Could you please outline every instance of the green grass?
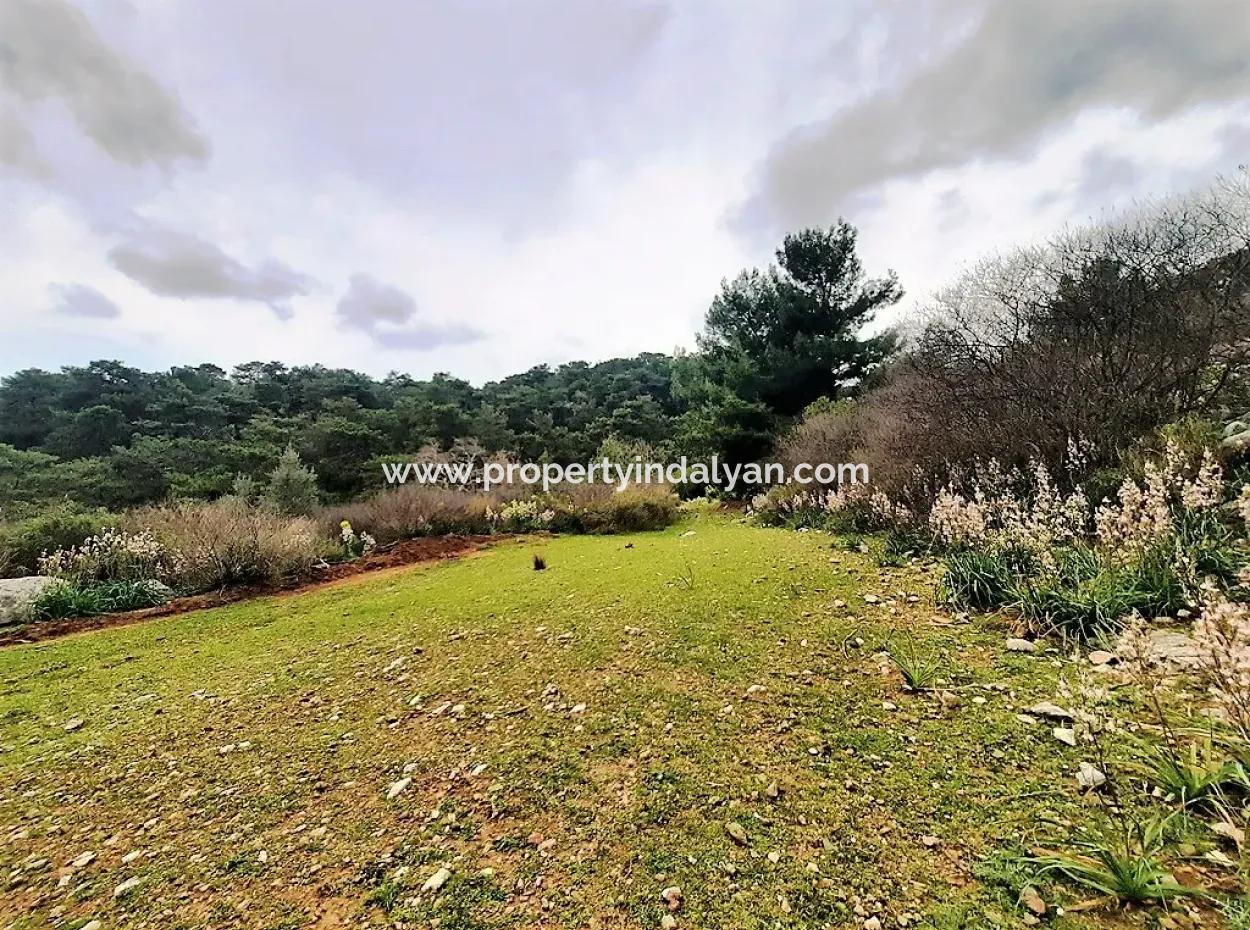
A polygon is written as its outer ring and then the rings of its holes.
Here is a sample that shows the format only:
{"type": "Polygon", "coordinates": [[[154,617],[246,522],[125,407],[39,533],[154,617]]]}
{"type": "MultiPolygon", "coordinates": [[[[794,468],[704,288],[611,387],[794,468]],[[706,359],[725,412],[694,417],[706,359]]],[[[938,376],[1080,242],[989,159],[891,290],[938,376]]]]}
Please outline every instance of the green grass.
{"type": "MultiPolygon", "coordinates": [[[[509,542],[463,560],[355,579],[336,586],[0,651],[0,875],[0,926],[61,926],[98,918],[108,927],[324,927],[439,923],[439,927],[657,927],[665,911],[659,890],[676,883],[685,891],[679,926],[729,928],[857,926],[871,913],[893,928],[898,918],[1015,927],[1022,917],[972,874],[976,863],[1005,840],[1028,842],[1046,818],[1079,816],[1073,753],[1015,717],[1030,702],[1053,697],[1058,668],[1036,658],[1002,653],[1002,629],[934,622],[933,577],[927,569],[878,567],[869,555],[835,548],[830,535],[761,528],[709,514],[657,533],[509,542]],[[960,670],[959,703],[905,691],[900,674],[877,648],[901,635],[960,670]],[[421,893],[421,884],[442,865],[453,874],[440,893],[421,893]],[[60,870],[86,850],[97,856],[59,887],[60,870]],[[729,820],[743,825],[749,842],[741,847],[725,832],[729,820]],[[114,888],[133,876],[140,888],[114,900],[114,888]],[[405,777],[412,781],[391,801],[386,789],[405,777]]],[[[1095,918],[1072,915],[1059,923],[1079,927],[1095,918]]]]}

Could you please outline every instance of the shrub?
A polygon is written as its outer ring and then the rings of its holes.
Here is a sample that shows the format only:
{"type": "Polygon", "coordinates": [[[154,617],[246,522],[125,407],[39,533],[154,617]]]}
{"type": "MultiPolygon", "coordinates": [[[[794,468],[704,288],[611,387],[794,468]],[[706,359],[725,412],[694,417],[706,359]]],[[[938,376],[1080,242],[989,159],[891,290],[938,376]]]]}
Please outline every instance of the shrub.
{"type": "Polygon", "coordinates": [[[265,493],[265,500],[272,508],[280,513],[295,516],[308,516],[313,514],[318,506],[319,494],[315,471],[302,465],[299,456],[293,448],[288,447],[282,454],[277,465],[271,474],[265,493]]]}
{"type": "Polygon", "coordinates": [[[467,534],[486,534],[493,531],[489,514],[520,495],[506,487],[497,488],[488,493],[418,484],[406,484],[396,488],[380,491],[360,502],[324,508],[318,518],[328,533],[337,533],[342,521],[347,519],[353,527],[363,527],[382,544],[408,538],[456,533],[467,534]]]}
{"type": "Polygon", "coordinates": [[[144,528],[180,557],[174,583],[180,589],[191,593],[237,584],[272,582],[307,571],[330,550],[330,543],[314,521],[307,518],[285,516],[264,508],[250,507],[236,499],[224,499],[214,503],[185,503],[149,508],[130,514],[127,519],[131,525],[144,528]]]}
{"type": "Polygon", "coordinates": [[[66,581],[53,585],[40,595],[32,606],[31,613],[33,620],[44,620],[96,615],[131,610],[160,605],[169,599],[171,592],[164,584],[150,580],[126,580],[97,583],[82,583],[66,581]]]}
{"type": "Polygon", "coordinates": [[[171,579],[178,571],[178,556],[149,531],[141,528],[132,532],[122,529],[108,529],[83,541],[80,545],[58,550],[39,559],[40,573],[83,587],[99,583],[161,581],[171,579]]]}
{"type": "Polygon", "coordinates": [[[574,485],[551,498],[550,503],[554,512],[550,525],[553,530],[576,533],[605,534],[644,531],[661,529],[673,523],[678,515],[678,500],[669,488],[649,485],[633,486],[617,492],[611,485],[574,485]]]}
{"type": "Polygon", "coordinates": [[[1024,563],[1028,555],[1020,552],[994,553],[971,548],[950,553],[945,560],[945,571],[939,584],[938,597],[940,602],[956,608],[978,610],[992,610],[1010,603],[1015,596],[1015,585],[1019,576],[1030,571],[1024,563]]]}
{"type": "Polygon", "coordinates": [[[110,520],[109,515],[103,511],[83,509],[75,504],[65,502],[54,506],[40,514],[18,521],[0,524],[0,578],[32,573],[37,570],[39,557],[46,553],[79,545],[86,539],[101,532],[110,520]]]}

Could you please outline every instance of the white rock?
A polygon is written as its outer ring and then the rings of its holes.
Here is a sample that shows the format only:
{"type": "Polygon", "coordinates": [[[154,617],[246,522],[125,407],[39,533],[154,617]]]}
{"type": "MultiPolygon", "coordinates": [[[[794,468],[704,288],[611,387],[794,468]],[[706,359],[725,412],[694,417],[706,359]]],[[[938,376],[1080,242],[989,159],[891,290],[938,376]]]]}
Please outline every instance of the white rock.
{"type": "Polygon", "coordinates": [[[64,730],[68,732],[73,732],[84,727],[85,721],[79,717],[73,717],[64,724],[64,730]]]}
{"type": "Polygon", "coordinates": [[[1027,709],[1027,713],[1034,716],[1039,716],[1062,721],[1068,721],[1073,719],[1071,712],[1051,702],[1045,701],[1038,703],[1027,709]]]}
{"type": "Polygon", "coordinates": [[[1105,784],[1107,777],[1101,770],[1091,763],[1083,761],[1079,765],[1076,777],[1078,784],[1083,788],[1095,789],[1105,784]]]}
{"type": "Polygon", "coordinates": [[[1074,729],[1070,728],[1056,727],[1052,732],[1055,739],[1069,746],[1077,746],[1077,741],[1074,729]]]}
{"type": "Polygon", "coordinates": [[[1098,666],[1103,666],[1118,661],[1116,654],[1106,650],[1096,650],[1089,653],[1088,658],[1091,664],[1098,666]]]}
{"type": "Polygon", "coordinates": [[[96,854],[92,851],[88,851],[81,854],[69,863],[74,868],[84,868],[96,859],[96,854]]]}
{"type": "Polygon", "coordinates": [[[0,626],[23,622],[27,619],[31,606],[48,588],[57,583],[55,579],[44,576],[28,576],[16,578],[0,579],[0,626]]]}
{"type": "Polygon", "coordinates": [[[1020,638],[1010,638],[1006,640],[1006,647],[1008,651],[1020,653],[1033,653],[1037,651],[1037,646],[1034,642],[1020,638]]]}
{"type": "Polygon", "coordinates": [[[404,777],[393,783],[389,786],[386,795],[387,800],[393,800],[409,786],[412,780],[410,777],[404,777]]]}
{"type": "Polygon", "coordinates": [[[102,922],[99,920],[92,920],[80,927],[80,930],[101,930],[102,926],[102,922]]]}
{"type": "Polygon", "coordinates": [[[676,912],[681,906],[683,902],[683,894],[682,889],[678,886],[669,886],[660,892],[661,899],[666,903],[670,911],[676,912]]]}
{"type": "Polygon", "coordinates": [[[878,917],[873,916],[864,921],[863,926],[863,930],[881,930],[882,926],[881,922],[878,917]]]}
{"type": "Polygon", "coordinates": [[[115,888],[113,895],[114,898],[119,898],[140,885],[141,879],[133,877],[124,881],[115,888]]]}
{"type": "Polygon", "coordinates": [[[450,870],[443,866],[430,876],[423,884],[421,888],[421,892],[437,892],[444,886],[451,876],[450,870]]]}

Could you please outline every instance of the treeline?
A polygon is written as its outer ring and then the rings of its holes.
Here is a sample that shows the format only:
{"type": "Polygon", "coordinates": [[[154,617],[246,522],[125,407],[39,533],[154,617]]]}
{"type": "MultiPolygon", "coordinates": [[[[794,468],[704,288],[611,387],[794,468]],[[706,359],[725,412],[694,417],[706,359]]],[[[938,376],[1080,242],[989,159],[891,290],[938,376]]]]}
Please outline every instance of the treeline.
{"type": "Polygon", "coordinates": [[[544,365],[480,388],[444,373],[422,381],[395,373],[379,381],[357,372],[320,366],[288,367],[276,362],[243,364],[228,373],[216,366],[176,367],[166,372],[145,372],[111,360],[51,372],[33,369],[17,372],[0,382],[0,499],[8,510],[66,496],[87,505],[118,509],[168,497],[212,498],[229,492],[240,475],[263,481],[288,447],[315,469],[322,493],[337,500],[376,488],[380,481],[379,457],[413,456],[430,447],[473,454],[503,452],[535,459],[579,460],[591,456],[610,435],[628,442],[659,444],[674,435],[674,421],[683,409],[672,393],[672,358],[646,354],[597,364],[571,363],[552,369],[544,365]]]}
{"type": "Polygon", "coordinates": [[[858,386],[893,349],[892,335],[860,336],[878,309],[896,302],[902,293],[893,275],[868,280],[855,254],[855,229],[843,223],[786,237],[774,265],[727,281],[711,304],[697,353],[674,357],[654,353],[590,364],[575,361],[553,369],[544,365],[480,387],[443,373],[422,381],[397,373],[380,380],[349,370],[253,362],[227,372],[210,364],[147,373],[112,360],[54,372],[26,369],[0,380],[0,504],[10,520],[61,498],[114,511],[168,498],[214,498],[230,493],[240,478],[263,484],[288,449],[313,469],[324,501],[344,501],[380,487],[382,461],[425,455],[477,457],[500,453],[531,461],[583,462],[606,455],[719,456],[733,462],[754,461],[768,453],[779,431],[817,397],[836,397],[858,386]]]}

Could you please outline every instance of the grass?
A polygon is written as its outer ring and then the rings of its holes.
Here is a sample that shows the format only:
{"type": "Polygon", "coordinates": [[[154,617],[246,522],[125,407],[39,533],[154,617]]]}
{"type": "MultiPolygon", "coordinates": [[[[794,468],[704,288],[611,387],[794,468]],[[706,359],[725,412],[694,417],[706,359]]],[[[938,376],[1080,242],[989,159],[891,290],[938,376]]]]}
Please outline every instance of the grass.
{"type": "MultiPolygon", "coordinates": [[[[656,534],[512,541],[460,561],[366,576],[297,595],[265,599],[0,652],[0,926],[76,926],[93,919],[127,928],[438,926],[442,928],[657,927],[666,911],[660,889],[682,886],[679,926],[733,928],[859,926],[872,914],[884,923],[1021,926],[1022,915],[973,874],[977,862],[1006,838],[1027,842],[1045,818],[1080,818],[1083,807],[1070,779],[1076,759],[1041,726],[1022,724],[1016,714],[1034,701],[1053,697],[1059,670],[1046,661],[1002,652],[1004,632],[982,618],[960,626],[936,615],[930,569],[879,567],[869,555],[835,548],[829,535],[752,527],[724,515],[697,515],[656,534]],[[958,702],[909,691],[889,658],[862,644],[902,640],[961,669],[958,702]],[[422,884],[442,866],[452,873],[442,890],[422,893],[422,884]],[[728,835],[727,822],[742,825],[745,845],[728,835]],[[113,891],[131,877],[141,884],[116,898],[113,891]]],[[[1062,926],[1089,926],[1097,916],[1074,913],[1062,926]]]]}

